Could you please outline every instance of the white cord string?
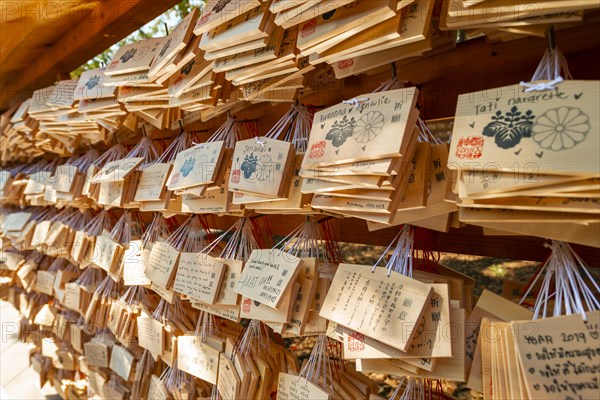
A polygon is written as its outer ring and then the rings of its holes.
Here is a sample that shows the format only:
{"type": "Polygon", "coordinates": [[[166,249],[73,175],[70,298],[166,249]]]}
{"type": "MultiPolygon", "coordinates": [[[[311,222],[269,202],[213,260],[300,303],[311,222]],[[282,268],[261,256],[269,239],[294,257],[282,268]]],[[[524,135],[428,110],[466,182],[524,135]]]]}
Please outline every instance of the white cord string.
{"type": "Polygon", "coordinates": [[[556,85],[565,79],[560,76],[555,79],[547,83],[543,82],[536,82],[538,83],[530,82],[520,82],[521,86],[525,87],[524,92],[543,91],[556,89],[556,85]]]}
{"type": "Polygon", "coordinates": [[[369,100],[369,98],[352,98],[354,99],[347,100],[343,100],[342,103],[351,105],[355,107],[356,109],[360,109],[361,105],[361,103],[369,100]]]}

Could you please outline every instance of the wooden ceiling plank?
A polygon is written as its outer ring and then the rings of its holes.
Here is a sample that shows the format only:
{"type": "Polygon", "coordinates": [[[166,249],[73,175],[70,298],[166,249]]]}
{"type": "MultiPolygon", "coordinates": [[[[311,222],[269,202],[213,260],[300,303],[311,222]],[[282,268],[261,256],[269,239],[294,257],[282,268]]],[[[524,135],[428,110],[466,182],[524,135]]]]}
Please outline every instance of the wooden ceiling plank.
{"type": "MultiPolygon", "coordinates": [[[[26,9],[18,11],[16,17],[8,21],[2,20],[0,27],[2,34],[0,52],[0,65],[3,65],[14,53],[20,46],[31,41],[32,37],[39,35],[42,29],[52,29],[56,23],[56,19],[41,18],[40,15],[44,9],[44,3],[48,3],[48,1],[42,2],[35,2],[37,9],[29,10],[26,9]]],[[[63,14],[60,18],[71,22],[78,21],[85,17],[90,11],[90,7],[96,5],[99,1],[93,1],[85,4],[71,5],[68,11],[63,14]]],[[[21,5],[23,8],[27,5],[21,5]]]]}
{"type": "Polygon", "coordinates": [[[142,26],[146,23],[178,3],[178,0],[151,1],[135,0],[108,0],[94,4],[95,9],[91,9],[90,14],[75,24],[71,30],[41,54],[11,82],[2,82],[1,109],[5,108],[12,102],[24,100],[32,90],[52,84],[58,71],[72,70],[142,26]]]}

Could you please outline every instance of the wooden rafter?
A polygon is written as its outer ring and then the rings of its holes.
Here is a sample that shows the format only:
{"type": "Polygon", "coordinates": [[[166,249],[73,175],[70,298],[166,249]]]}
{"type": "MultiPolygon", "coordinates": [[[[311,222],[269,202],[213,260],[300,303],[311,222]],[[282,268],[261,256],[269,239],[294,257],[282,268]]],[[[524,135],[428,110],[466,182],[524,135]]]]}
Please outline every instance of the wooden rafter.
{"type": "MultiPolygon", "coordinates": [[[[72,70],[112,45],[179,2],[176,0],[149,1],[145,0],[104,0],[99,2],[88,2],[83,9],[78,9],[78,13],[85,13],[86,17],[77,19],[67,32],[54,42],[46,45],[46,50],[40,54],[31,54],[31,61],[15,76],[3,73],[1,79],[1,109],[5,109],[13,103],[27,99],[32,90],[53,84],[58,73],[72,70]]],[[[42,29],[31,28],[31,24],[45,26],[41,19],[36,18],[20,27],[26,35],[44,35],[43,29],[52,29],[52,25],[42,29]]],[[[2,58],[19,51],[19,45],[26,42],[20,39],[15,48],[3,40],[2,58]]],[[[0,29],[3,35],[9,35],[11,29],[19,22],[14,20],[3,20],[0,29]]],[[[73,19],[73,9],[69,9],[62,17],[73,19]]],[[[37,4],[42,7],[45,1],[22,3],[37,4]]],[[[3,9],[3,18],[8,16],[9,10],[3,9]]]]}

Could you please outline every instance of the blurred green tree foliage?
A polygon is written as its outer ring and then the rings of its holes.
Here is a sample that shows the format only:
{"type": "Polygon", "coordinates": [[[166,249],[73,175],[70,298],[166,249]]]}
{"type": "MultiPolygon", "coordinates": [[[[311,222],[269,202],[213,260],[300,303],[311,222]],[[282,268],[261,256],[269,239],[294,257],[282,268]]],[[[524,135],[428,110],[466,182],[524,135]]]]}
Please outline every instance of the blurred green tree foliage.
{"type": "MultiPolygon", "coordinates": [[[[96,56],[75,70],[70,73],[72,79],[78,79],[82,72],[86,70],[98,68],[108,64],[119,47],[144,39],[148,38],[165,36],[165,24],[171,29],[175,26],[195,7],[202,7],[205,0],[183,0],[168,11],[159,16],[128,36],[96,56]]],[[[152,0],[156,2],[161,0],[152,0]]]]}

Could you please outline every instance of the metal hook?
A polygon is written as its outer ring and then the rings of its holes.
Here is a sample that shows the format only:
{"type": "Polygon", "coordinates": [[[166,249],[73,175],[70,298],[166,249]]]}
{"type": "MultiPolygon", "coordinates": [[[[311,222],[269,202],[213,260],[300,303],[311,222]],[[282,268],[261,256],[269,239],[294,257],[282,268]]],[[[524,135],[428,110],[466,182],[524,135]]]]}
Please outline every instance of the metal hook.
{"type": "Polygon", "coordinates": [[[397,78],[397,67],[395,62],[392,62],[391,64],[392,78],[395,79],[397,78]]]}
{"type": "Polygon", "coordinates": [[[146,127],[145,125],[141,125],[142,133],[144,137],[148,137],[147,130],[146,132],[146,127]]]}
{"type": "Polygon", "coordinates": [[[184,131],[184,126],[183,119],[179,119],[178,122],[180,129],[180,134],[184,133],[185,129],[184,131]]]}

